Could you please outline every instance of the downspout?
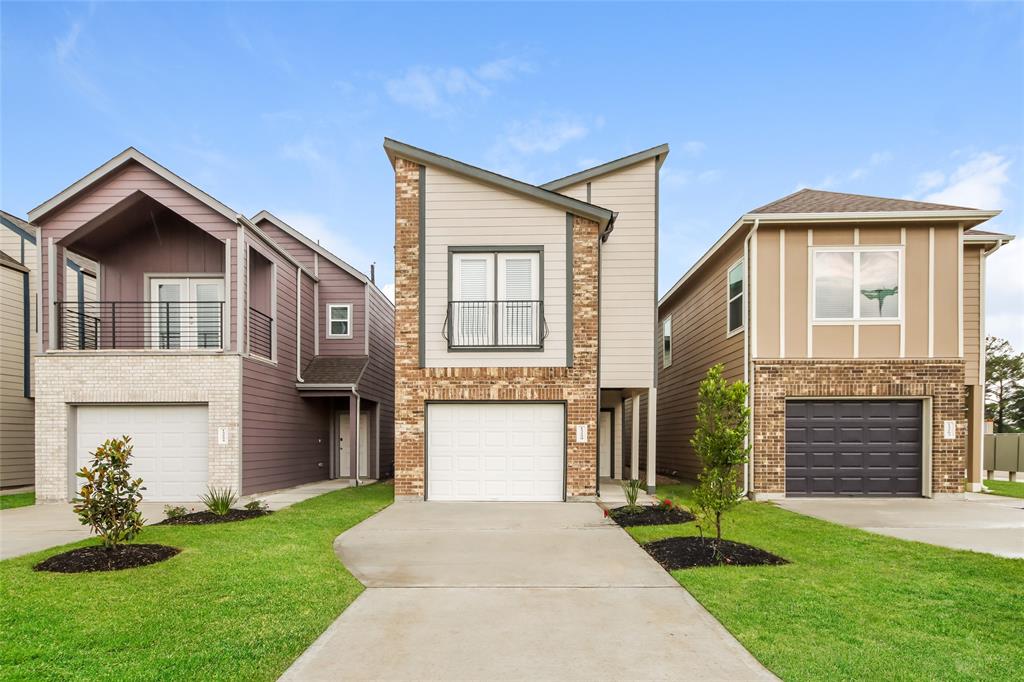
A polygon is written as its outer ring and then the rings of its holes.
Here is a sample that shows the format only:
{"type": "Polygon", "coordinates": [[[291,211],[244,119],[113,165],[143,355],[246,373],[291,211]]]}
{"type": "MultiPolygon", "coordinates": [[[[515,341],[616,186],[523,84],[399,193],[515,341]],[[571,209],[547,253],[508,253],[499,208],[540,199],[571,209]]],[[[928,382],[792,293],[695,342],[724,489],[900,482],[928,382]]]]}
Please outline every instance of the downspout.
{"type": "Polygon", "coordinates": [[[303,383],[303,379],[301,373],[302,366],[301,349],[302,341],[301,318],[301,305],[302,271],[298,266],[296,269],[296,379],[298,383],[303,383]]]}
{"type": "Polygon", "coordinates": [[[743,485],[740,497],[746,497],[752,494],[753,480],[753,455],[752,440],[754,424],[754,412],[753,377],[750,342],[751,326],[753,322],[749,313],[751,297],[751,268],[749,259],[750,249],[750,241],[759,227],[759,219],[755,219],[752,230],[745,236],[743,250],[744,276],[744,305],[743,309],[744,321],[744,381],[748,387],[747,405],[749,410],[749,417],[748,434],[745,440],[745,446],[752,447],[743,471],[743,485]]]}

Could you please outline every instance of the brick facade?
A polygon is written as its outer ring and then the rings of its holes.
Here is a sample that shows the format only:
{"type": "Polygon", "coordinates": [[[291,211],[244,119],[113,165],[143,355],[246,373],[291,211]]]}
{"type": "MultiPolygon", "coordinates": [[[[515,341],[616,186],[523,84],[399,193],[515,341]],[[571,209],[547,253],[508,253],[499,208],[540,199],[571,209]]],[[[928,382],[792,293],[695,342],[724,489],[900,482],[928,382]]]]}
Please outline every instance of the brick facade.
{"type": "Polygon", "coordinates": [[[429,401],[481,400],[512,401],[524,400],[566,402],[567,473],[566,494],[571,497],[596,495],[596,437],[590,437],[587,443],[575,443],[575,425],[587,425],[589,434],[597,434],[598,296],[598,223],[575,216],[573,223],[573,367],[451,368],[421,368],[419,360],[419,204],[419,165],[399,157],[395,161],[396,236],[395,331],[396,336],[395,473],[396,497],[421,500],[424,496],[425,451],[424,444],[425,403],[429,401]]]}
{"type": "Polygon", "coordinates": [[[785,490],[785,402],[787,398],[840,398],[931,397],[931,485],[933,494],[960,493],[964,491],[966,460],[966,431],[964,365],[962,360],[818,360],[766,360],[754,362],[754,416],[753,475],[755,494],[783,494],[785,490]],[[943,423],[946,419],[957,422],[956,439],[943,439],[943,423]]]}
{"type": "Polygon", "coordinates": [[[88,352],[84,353],[54,353],[37,356],[34,365],[35,388],[36,478],[35,488],[38,499],[44,501],[67,500],[74,494],[69,488],[74,466],[74,406],[84,404],[155,404],[160,403],[207,404],[209,412],[208,454],[209,486],[240,488],[241,454],[239,443],[241,407],[241,357],[237,355],[192,354],[186,355],[88,352]],[[217,437],[218,426],[230,429],[228,443],[220,446],[217,437]]]}

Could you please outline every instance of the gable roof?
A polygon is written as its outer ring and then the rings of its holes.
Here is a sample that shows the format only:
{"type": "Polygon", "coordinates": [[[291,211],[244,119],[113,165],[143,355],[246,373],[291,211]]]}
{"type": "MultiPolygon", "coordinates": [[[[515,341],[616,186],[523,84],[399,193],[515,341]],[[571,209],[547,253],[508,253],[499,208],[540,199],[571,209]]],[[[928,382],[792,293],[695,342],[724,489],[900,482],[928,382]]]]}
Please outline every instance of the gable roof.
{"type": "Polygon", "coordinates": [[[264,210],[251,217],[250,221],[255,224],[265,220],[271,223],[332,263],[365,284],[370,279],[360,271],[341,259],[288,224],[268,211],[264,210]]]}
{"type": "Polygon", "coordinates": [[[29,272],[28,268],[22,264],[16,259],[7,254],[6,252],[0,251],[0,264],[9,268],[23,272],[29,272]]]}
{"type": "Polygon", "coordinates": [[[28,212],[29,220],[34,221],[56,209],[79,194],[116,172],[132,161],[141,165],[233,222],[237,222],[240,214],[155,161],[133,147],[129,147],[123,151],[46,201],[28,212]]]}
{"type": "Polygon", "coordinates": [[[30,223],[14,215],[0,209],[0,224],[10,229],[24,238],[29,240],[33,244],[35,244],[38,231],[36,227],[30,223]]]}
{"type": "Polygon", "coordinates": [[[657,157],[657,166],[659,170],[669,152],[669,145],[666,143],[589,168],[540,185],[541,188],[556,191],[606,174],[657,157]]]}
{"type": "Polygon", "coordinates": [[[902,212],[925,211],[973,211],[978,209],[910,200],[888,198],[805,188],[753,210],[750,214],[861,212],[902,212]]]}
{"type": "Polygon", "coordinates": [[[397,156],[426,165],[434,166],[492,186],[559,207],[573,214],[598,222],[604,233],[614,221],[615,213],[608,209],[562,195],[548,189],[517,180],[385,137],[384,148],[392,164],[397,156]]]}

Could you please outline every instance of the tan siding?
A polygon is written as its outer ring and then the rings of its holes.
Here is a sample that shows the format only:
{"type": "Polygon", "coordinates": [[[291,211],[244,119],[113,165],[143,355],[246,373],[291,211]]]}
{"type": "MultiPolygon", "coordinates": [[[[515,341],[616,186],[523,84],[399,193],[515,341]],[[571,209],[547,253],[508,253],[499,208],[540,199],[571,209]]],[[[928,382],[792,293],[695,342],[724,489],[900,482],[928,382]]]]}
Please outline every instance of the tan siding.
{"type": "Polygon", "coordinates": [[[32,401],[24,396],[24,373],[26,369],[24,358],[24,272],[0,265],[0,487],[32,484],[34,480],[34,407],[32,401]]]}
{"type": "Polygon", "coordinates": [[[935,288],[934,357],[957,357],[959,353],[958,308],[958,283],[959,253],[960,247],[957,226],[935,228],[935,288]],[[948,276],[941,275],[948,272],[948,276]]]}
{"type": "Polygon", "coordinates": [[[876,227],[866,228],[862,227],[859,231],[860,239],[860,243],[864,245],[899,245],[901,232],[900,228],[896,227],[876,227]]]}
{"type": "Polygon", "coordinates": [[[965,383],[973,385],[980,385],[980,347],[982,340],[981,300],[982,293],[980,289],[982,248],[970,246],[964,249],[964,292],[963,299],[964,321],[964,333],[965,383]]]}
{"type": "Polygon", "coordinates": [[[928,358],[928,318],[929,314],[928,299],[930,272],[929,274],[929,227],[907,227],[905,258],[905,349],[906,357],[928,358]]]}
{"type": "Polygon", "coordinates": [[[672,316],[673,363],[667,368],[658,370],[657,460],[659,470],[674,472],[693,479],[701,469],[689,443],[694,431],[698,385],[710,366],[719,363],[724,363],[726,377],[734,381],[743,379],[743,332],[726,337],[726,280],[728,268],[742,256],[744,233],[735,237],[678,292],[661,307],[661,317],[672,316]]]}
{"type": "Polygon", "coordinates": [[[859,358],[876,358],[893,359],[899,357],[899,325],[861,325],[859,329],[859,358]]]}
{"type": "MultiPolygon", "coordinates": [[[[601,386],[611,388],[645,388],[653,385],[656,305],[656,179],[658,170],[654,158],[644,162],[595,178],[590,183],[590,202],[618,213],[613,232],[601,248],[601,299],[600,322],[601,386]]],[[[583,194],[576,197],[586,200],[585,184],[583,194]]]]}
{"type": "Polygon", "coordinates": [[[757,304],[758,309],[756,317],[757,328],[756,347],[753,351],[753,357],[764,358],[779,358],[780,348],[780,339],[779,262],[780,234],[778,229],[768,228],[760,228],[755,237],[756,242],[757,264],[756,270],[757,304]]]}
{"type": "Polygon", "coordinates": [[[429,166],[426,170],[426,188],[425,297],[425,359],[427,367],[463,367],[566,366],[566,215],[563,210],[429,166]],[[543,245],[544,276],[543,286],[544,314],[549,329],[542,352],[487,352],[483,353],[449,352],[442,331],[447,313],[448,293],[448,246],[528,246],[543,245]]]}
{"type": "Polygon", "coordinates": [[[820,226],[813,227],[813,246],[819,246],[842,245],[852,245],[854,242],[854,230],[852,227],[820,226]]]}
{"type": "Polygon", "coordinates": [[[807,350],[808,274],[808,232],[806,228],[796,227],[787,227],[785,239],[785,326],[786,330],[785,347],[785,357],[807,358],[807,350]]]}
{"type": "Polygon", "coordinates": [[[818,358],[853,358],[853,325],[815,325],[813,331],[813,357],[818,358]]]}

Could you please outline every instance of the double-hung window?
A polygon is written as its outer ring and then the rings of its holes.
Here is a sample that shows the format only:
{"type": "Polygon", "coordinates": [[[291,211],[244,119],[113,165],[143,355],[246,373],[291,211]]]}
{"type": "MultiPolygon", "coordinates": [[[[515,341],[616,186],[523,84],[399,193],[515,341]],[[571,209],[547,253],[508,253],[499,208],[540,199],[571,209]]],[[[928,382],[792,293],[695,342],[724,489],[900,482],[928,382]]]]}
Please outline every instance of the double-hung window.
{"type": "Polygon", "coordinates": [[[814,319],[819,322],[856,321],[898,321],[901,316],[900,285],[902,264],[900,250],[889,247],[854,247],[856,248],[814,249],[812,262],[813,274],[814,319]]]}
{"type": "Polygon", "coordinates": [[[327,304],[327,315],[328,321],[327,338],[341,338],[343,339],[352,338],[352,306],[349,304],[327,304]]]}
{"type": "Polygon", "coordinates": [[[541,254],[539,250],[454,251],[451,255],[451,285],[447,329],[450,348],[519,347],[539,348],[543,341],[543,319],[541,293],[541,254]]]}
{"type": "Polygon", "coordinates": [[[742,329],[744,324],[744,264],[741,259],[728,270],[727,279],[727,333],[731,334],[742,329]]]}
{"type": "Polygon", "coordinates": [[[662,337],[663,359],[663,367],[666,368],[670,366],[672,362],[672,321],[671,317],[667,317],[662,322],[662,337]]]}

